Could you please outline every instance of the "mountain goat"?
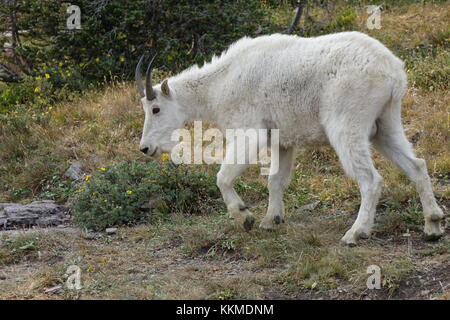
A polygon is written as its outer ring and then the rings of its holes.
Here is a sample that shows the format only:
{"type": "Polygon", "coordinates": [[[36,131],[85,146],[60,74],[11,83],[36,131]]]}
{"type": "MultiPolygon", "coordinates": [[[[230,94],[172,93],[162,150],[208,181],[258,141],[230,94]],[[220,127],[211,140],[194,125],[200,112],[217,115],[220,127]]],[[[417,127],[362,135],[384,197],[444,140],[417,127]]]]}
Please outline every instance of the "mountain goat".
{"type": "MultiPolygon", "coordinates": [[[[296,148],[328,144],[333,147],[339,158],[345,173],[357,182],[361,192],[361,203],[356,221],[340,241],[345,245],[355,245],[359,239],[366,239],[371,235],[377,203],[381,192],[382,178],[374,166],[370,148],[371,144],[401,169],[416,185],[423,207],[425,222],[424,232],[427,240],[436,240],[444,233],[440,223],[444,216],[434,197],[425,161],[415,157],[411,145],[405,137],[401,121],[401,99],[407,84],[407,80],[402,61],[377,40],[358,32],[345,32],[310,38],[277,34],[255,38],[243,38],[235,43],[219,57],[215,57],[202,67],[194,66],[152,87],[151,75],[153,59],[147,70],[145,86],[142,81],[140,71],[143,58],[139,61],[135,75],[145,114],[145,120],[140,147],[141,151],[151,156],[171,151],[176,143],[171,140],[171,133],[191,120],[206,120],[214,123],[221,129],[256,128],[279,129],[279,171],[268,178],[269,202],[267,213],[259,226],[263,229],[269,230],[284,221],[283,191],[289,184],[296,148]]],[[[229,213],[247,230],[251,229],[255,220],[248,208],[232,187],[235,179],[247,168],[249,164],[230,164],[224,161],[217,176],[217,183],[229,213]]],[[[230,156],[227,148],[225,159],[230,156]]]]}

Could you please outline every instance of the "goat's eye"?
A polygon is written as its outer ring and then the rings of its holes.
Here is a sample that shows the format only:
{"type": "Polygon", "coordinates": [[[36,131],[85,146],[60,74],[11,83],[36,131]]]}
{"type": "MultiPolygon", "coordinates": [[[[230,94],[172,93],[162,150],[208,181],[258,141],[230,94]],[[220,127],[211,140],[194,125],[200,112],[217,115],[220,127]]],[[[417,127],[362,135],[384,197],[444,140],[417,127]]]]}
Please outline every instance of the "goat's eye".
{"type": "Polygon", "coordinates": [[[152,109],[152,113],[155,114],[159,113],[160,109],[159,107],[156,107],[152,109]]]}

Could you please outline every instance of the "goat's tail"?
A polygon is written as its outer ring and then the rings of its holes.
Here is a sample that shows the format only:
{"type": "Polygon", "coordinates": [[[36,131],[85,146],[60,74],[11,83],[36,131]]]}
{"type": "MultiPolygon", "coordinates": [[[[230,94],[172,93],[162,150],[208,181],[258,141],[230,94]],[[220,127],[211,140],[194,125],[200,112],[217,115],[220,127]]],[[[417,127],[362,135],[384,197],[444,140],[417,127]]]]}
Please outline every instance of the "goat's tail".
{"type": "Polygon", "coordinates": [[[391,132],[399,130],[403,130],[401,118],[401,101],[404,94],[406,90],[407,84],[407,79],[406,75],[402,69],[397,78],[392,78],[392,88],[391,97],[384,107],[380,115],[375,122],[375,131],[372,137],[376,135],[381,135],[385,133],[389,134],[391,132]]]}

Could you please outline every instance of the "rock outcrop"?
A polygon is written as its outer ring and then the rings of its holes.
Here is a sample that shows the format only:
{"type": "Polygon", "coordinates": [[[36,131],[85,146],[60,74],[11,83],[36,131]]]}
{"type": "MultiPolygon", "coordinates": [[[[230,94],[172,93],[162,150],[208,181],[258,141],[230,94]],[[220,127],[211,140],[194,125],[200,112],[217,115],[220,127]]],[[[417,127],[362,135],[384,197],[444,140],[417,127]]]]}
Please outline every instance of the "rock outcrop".
{"type": "Polygon", "coordinates": [[[40,201],[36,201],[26,205],[14,203],[0,203],[0,229],[11,229],[35,226],[49,226],[62,224],[68,221],[67,211],[65,207],[51,200],[44,200],[40,201]]]}

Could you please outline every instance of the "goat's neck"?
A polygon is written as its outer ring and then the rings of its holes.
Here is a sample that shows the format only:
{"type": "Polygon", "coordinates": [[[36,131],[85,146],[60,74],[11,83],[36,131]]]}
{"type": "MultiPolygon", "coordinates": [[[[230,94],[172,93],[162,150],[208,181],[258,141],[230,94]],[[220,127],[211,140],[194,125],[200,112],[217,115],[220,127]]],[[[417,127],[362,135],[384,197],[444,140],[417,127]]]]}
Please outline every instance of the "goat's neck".
{"type": "Polygon", "coordinates": [[[209,97],[210,93],[210,88],[216,84],[220,79],[218,76],[221,72],[220,70],[206,73],[201,69],[192,72],[187,75],[179,77],[175,77],[172,81],[172,85],[176,92],[176,98],[178,102],[183,108],[187,118],[186,121],[201,120],[212,122],[216,122],[219,120],[217,110],[214,104],[209,97]]]}

